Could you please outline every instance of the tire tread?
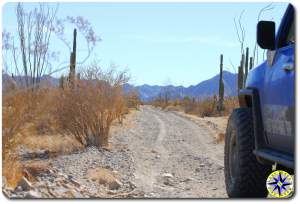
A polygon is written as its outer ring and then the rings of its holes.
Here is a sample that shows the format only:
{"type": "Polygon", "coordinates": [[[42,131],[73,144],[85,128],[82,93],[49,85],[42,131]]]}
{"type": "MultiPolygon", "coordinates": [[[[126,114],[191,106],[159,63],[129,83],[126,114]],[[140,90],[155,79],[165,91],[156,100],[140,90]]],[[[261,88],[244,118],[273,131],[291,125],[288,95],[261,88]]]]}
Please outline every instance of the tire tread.
{"type": "Polygon", "coordinates": [[[238,108],[233,111],[229,119],[226,132],[225,139],[225,155],[224,162],[225,180],[227,193],[229,197],[266,197],[268,194],[265,183],[267,177],[271,170],[271,166],[264,165],[258,162],[253,152],[255,146],[254,142],[254,130],[253,126],[252,113],[250,108],[238,108]],[[229,173],[229,148],[231,136],[230,134],[234,128],[236,132],[237,152],[238,162],[237,175],[233,183],[231,180],[229,173]]]}

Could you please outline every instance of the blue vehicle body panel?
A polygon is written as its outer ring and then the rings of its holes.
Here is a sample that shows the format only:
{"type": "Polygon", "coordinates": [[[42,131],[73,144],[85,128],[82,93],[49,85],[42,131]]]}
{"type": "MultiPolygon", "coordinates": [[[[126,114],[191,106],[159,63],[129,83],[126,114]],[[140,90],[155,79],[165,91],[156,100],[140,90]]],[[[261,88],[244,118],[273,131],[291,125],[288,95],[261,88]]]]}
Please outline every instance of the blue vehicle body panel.
{"type": "Polygon", "coordinates": [[[247,77],[246,84],[246,88],[255,88],[258,92],[260,104],[261,115],[263,123],[263,135],[266,139],[266,144],[268,148],[281,152],[292,155],[294,154],[295,128],[295,51],[295,47],[294,43],[283,46],[280,43],[283,37],[287,36],[291,21],[293,21],[294,11],[293,7],[289,5],[276,35],[276,44],[277,46],[274,52],[274,58],[267,63],[267,60],[250,71],[247,77]]]}
{"type": "Polygon", "coordinates": [[[284,68],[290,66],[294,67],[294,45],[290,45],[290,46],[282,48],[277,51],[277,56],[276,56],[272,67],[266,67],[265,69],[266,71],[264,83],[264,87],[263,104],[273,104],[285,106],[290,106],[294,105],[294,79],[295,75],[294,71],[285,71],[284,68]],[[271,89],[267,87],[273,88],[271,89]]]}
{"type": "Polygon", "coordinates": [[[295,99],[294,81],[295,75],[294,70],[286,71],[285,68],[290,67],[294,67],[294,45],[289,46],[278,49],[275,57],[273,65],[265,68],[265,76],[263,90],[264,95],[261,95],[262,100],[262,104],[261,104],[264,129],[266,135],[267,135],[269,146],[277,150],[292,154],[294,151],[294,139],[295,129],[294,125],[295,99]]]}

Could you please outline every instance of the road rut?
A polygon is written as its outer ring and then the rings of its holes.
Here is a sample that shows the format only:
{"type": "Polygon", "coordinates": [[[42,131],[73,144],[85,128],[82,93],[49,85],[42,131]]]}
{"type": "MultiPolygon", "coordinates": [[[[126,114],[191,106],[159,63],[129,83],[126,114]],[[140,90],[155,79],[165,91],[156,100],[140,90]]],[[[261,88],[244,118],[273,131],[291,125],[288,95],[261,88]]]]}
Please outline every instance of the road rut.
{"type": "Polygon", "coordinates": [[[128,118],[131,125],[130,129],[123,129],[113,136],[113,140],[127,144],[129,150],[132,154],[135,167],[133,182],[136,183],[138,190],[143,192],[145,197],[166,198],[215,198],[226,197],[223,170],[223,145],[216,143],[210,129],[204,125],[195,124],[195,123],[174,113],[149,106],[143,106],[140,110],[128,118]]]}

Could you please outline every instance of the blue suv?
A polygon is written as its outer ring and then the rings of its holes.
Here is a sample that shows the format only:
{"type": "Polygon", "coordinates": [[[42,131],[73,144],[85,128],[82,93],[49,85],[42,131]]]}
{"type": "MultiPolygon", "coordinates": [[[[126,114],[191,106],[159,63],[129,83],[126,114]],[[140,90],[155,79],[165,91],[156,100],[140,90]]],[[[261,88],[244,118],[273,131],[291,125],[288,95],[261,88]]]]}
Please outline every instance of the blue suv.
{"type": "Polygon", "coordinates": [[[294,170],[295,124],[295,36],[294,9],[292,5],[288,5],[287,9],[283,17],[276,35],[275,34],[275,23],[271,21],[260,21],[257,25],[257,42],[260,47],[267,50],[267,60],[257,67],[251,70],[248,75],[245,88],[239,91],[239,100],[240,108],[235,109],[229,118],[225,138],[225,148],[224,165],[226,189],[229,197],[266,197],[268,194],[266,187],[266,180],[272,169],[272,165],[275,165],[277,169],[286,171],[293,174],[294,170]]]}

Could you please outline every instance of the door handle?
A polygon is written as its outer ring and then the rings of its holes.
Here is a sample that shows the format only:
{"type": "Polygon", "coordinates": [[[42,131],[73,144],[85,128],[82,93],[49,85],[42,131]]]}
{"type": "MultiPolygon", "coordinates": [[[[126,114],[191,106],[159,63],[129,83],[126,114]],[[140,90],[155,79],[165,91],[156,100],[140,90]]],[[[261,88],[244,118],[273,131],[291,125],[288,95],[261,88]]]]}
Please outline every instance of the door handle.
{"type": "Polygon", "coordinates": [[[294,65],[292,64],[288,64],[284,66],[283,69],[284,71],[289,72],[294,70],[294,65]]]}

